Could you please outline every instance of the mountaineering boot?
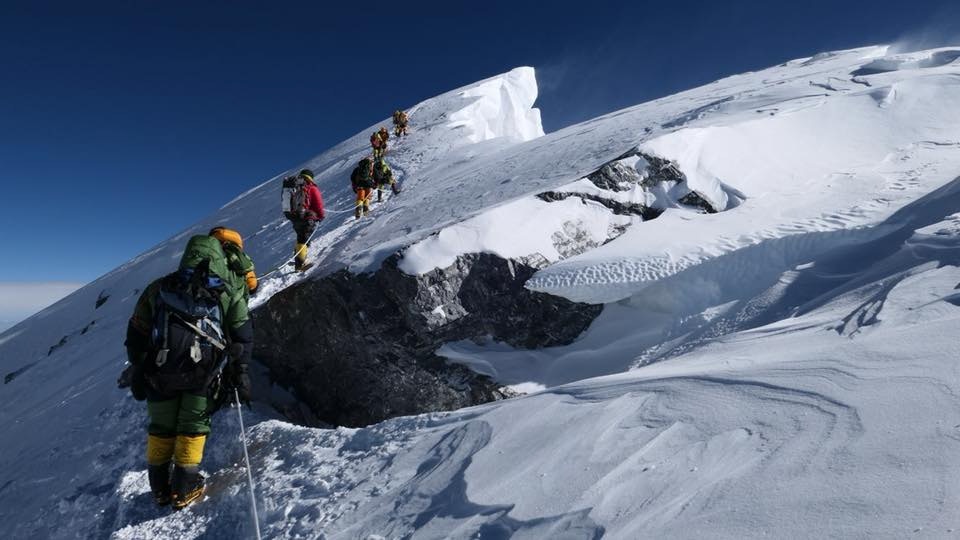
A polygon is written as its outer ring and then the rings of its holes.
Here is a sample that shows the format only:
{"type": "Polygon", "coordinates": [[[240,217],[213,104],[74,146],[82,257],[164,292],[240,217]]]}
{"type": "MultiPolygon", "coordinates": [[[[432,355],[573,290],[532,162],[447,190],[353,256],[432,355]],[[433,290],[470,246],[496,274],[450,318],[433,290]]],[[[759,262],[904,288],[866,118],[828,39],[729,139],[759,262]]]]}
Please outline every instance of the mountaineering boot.
{"type": "Polygon", "coordinates": [[[362,208],[364,208],[360,205],[357,205],[356,209],[355,210],[355,217],[356,219],[360,219],[362,215],[362,208]]]}
{"type": "Polygon", "coordinates": [[[202,459],[207,434],[201,433],[193,434],[177,434],[174,455],[174,467],[171,482],[171,502],[175,510],[181,509],[202,496],[204,492],[204,478],[199,472],[199,465],[202,459]]]}
{"type": "Polygon", "coordinates": [[[198,471],[196,466],[184,466],[176,465],[173,470],[171,485],[171,499],[172,505],[175,510],[179,510],[185,507],[202,496],[205,488],[204,483],[204,478],[198,471]]]}
{"type": "Polygon", "coordinates": [[[378,188],[377,191],[377,202],[382,202],[382,189],[378,188]]]}
{"type": "Polygon", "coordinates": [[[148,478],[152,495],[158,505],[164,506],[170,503],[170,471],[171,461],[174,455],[175,437],[167,435],[148,434],[146,449],[146,453],[148,468],[148,478]]]}
{"type": "Polygon", "coordinates": [[[168,462],[161,465],[148,465],[148,477],[151,490],[155,502],[160,506],[165,506],[171,503],[171,498],[170,463],[168,462]]]}
{"type": "Polygon", "coordinates": [[[296,243],[295,262],[295,269],[299,270],[305,265],[307,254],[308,245],[304,244],[296,243]]]}

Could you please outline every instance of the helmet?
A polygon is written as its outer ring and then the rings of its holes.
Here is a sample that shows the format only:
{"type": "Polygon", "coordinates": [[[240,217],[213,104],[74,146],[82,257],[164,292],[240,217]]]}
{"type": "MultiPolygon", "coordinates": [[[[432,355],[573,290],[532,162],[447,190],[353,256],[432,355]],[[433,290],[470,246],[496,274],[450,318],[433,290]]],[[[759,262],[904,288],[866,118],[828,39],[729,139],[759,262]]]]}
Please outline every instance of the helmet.
{"type": "Polygon", "coordinates": [[[305,168],[301,170],[298,174],[298,176],[302,176],[307,178],[311,181],[315,180],[314,179],[314,172],[310,169],[305,168]]]}

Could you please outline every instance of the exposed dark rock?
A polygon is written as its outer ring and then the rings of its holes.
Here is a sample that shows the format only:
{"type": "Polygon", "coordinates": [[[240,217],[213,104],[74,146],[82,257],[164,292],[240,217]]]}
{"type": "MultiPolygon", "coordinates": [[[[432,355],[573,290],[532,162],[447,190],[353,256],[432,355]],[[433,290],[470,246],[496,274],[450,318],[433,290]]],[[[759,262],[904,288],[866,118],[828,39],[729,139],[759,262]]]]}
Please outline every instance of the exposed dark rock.
{"type": "MultiPolygon", "coordinates": [[[[668,160],[641,153],[636,149],[632,149],[615,160],[608,163],[587,177],[594,185],[603,190],[616,192],[632,190],[638,184],[647,189],[664,182],[682,183],[686,180],[674,163],[668,160]],[[639,158],[646,163],[645,174],[638,173],[637,169],[623,163],[630,158],[639,158]]],[[[584,201],[589,200],[602,204],[618,215],[639,216],[645,221],[658,218],[664,210],[637,203],[621,202],[601,195],[584,193],[549,191],[537,194],[537,197],[546,202],[554,202],[564,200],[570,197],[577,197],[584,201]]]]}
{"type": "Polygon", "coordinates": [[[620,225],[613,227],[607,240],[603,244],[609,243],[627,231],[630,225],[620,225]]]}
{"type": "Polygon", "coordinates": [[[868,64],[857,69],[851,72],[850,75],[855,78],[860,77],[891,72],[897,69],[894,67],[885,67],[881,65],[874,65],[868,64]]]}
{"type": "Polygon", "coordinates": [[[614,213],[620,215],[634,215],[641,216],[644,221],[657,218],[662,212],[662,210],[648,207],[644,205],[636,203],[627,203],[605,198],[594,194],[590,194],[569,192],[559,192],[549,191],[544,193],[536,194],[538,198],[546,202],[554,202],[564,200],[570,197],[575,197],[585,200],[589,200],[597,202],[607,207],[614,213]]]}
{"type": "Polygon", "coordinates": [[[717,213],[718,211],[703,197],[695,191],[692,191],[678,200],[678,202],[687,206],[691,206],[699,209],[709,214],[717,213]]]}
{"type": "MultiPolygon", "coordinates": [[[[830,82],[824,83],[816,83],[812,81],[809,81],[809,85],[823,89],[834,92],[839,90],[833,86],[828,83],[830,82]]],[[[764,111],[758,110],[758,113],[764,111]]]]}
{"type": "Polygon", "coordinates": [[[254,312],[257,346],[254,354],[270,369],[271,376],[309,406],[319,421],[337,425],[362,426],[396,416],[460,408],[504,398],[505,394],[493,381],[460,365],[450,364],[434,353],[440,345],[451,341],[492,338],[518,347],[535,348],[567,344],[580,335],[603,309],[524,289],[523,284],[537,271],[533,266],[487,254],[473,254],[460,257],[453,266],[418,276],[405,275],[397,267],[399,256],[390,257],[375,274],[354,275],[344,270],[318,280],[304,282],[282,291],[254,312]]]}
{"type": "Polygon", "coordinates": [[[31,363],[26,365],[12,372],[8,373],[4,376],[4,384],[8,384],[23,373],[35,365],[35,363],[31,363]]]}
{"type": "Polygon", "coordinates": [[[673,162],[656,156],[639,153],[635,154],[645,160],[648,164],[646,177],[643,182],[644,187],[651,187],[663,182],[670,182],[679,183],[687,181],[685,176],[673,162]]]}
{"type": "Polygon", "coordinates": [[[48,351],[48,356],[50,356],[58,349],[64,346],[68,342],[69,336],[65,335],[61,339],[58,343],[50,347],[48,351]]]}
{"type": "MultiPolygon", "coordinates": [[[[639,179],[633,183],[639,183],[648,190],[655,186],[666,183],[674,185],[681,193],[689,189],[686,185],[686,178],[674,162],[652,155],[643,153],[635,148],[619,157],[588,177],[597,186],[607,190],[614,189],[612,185],[625,186],[620,180],[634,176],[639,179]],[[644,173],[637,173],[635,168],[625,166],[622,161],[636,156],[647,163],[645,168],[640,167],[644,173]]],[[[706,213],[715,213],[739,205],[746,198],[743,194],[729,186],[722,186],[731,200],[727,208],[716,208],[702,195],[693,190],[676,200],[681,204],[697,208],[706,213]]],[[[602,203],[616,213],[643,215],[644,220],[654,219],[662,213],[662,209],[620,203],[599,197],[581,194],[575,195],[602,203]],[[643,207],[643,214],[637,213],[643,207]]],[[[548,192],[537,196],[544,200],[561,200],[575,194],[548,192]]]]}
{"type": "Polygon", "coordinates": [[[95,309],[99,309],[104,303],[106,303],[110,296],[104,289],[99,294],[97,299],[95,303],[95,309]]]}
{"type": "Polygon", "coordinates": [[[626,165],[619,161],[614,161],[606,164],[597,171],[589,175],[587,179],[599,188],[610,191],[629,191],[636,185],[641,183],[642,179],[639,173],[632,167],[626,165]]]}

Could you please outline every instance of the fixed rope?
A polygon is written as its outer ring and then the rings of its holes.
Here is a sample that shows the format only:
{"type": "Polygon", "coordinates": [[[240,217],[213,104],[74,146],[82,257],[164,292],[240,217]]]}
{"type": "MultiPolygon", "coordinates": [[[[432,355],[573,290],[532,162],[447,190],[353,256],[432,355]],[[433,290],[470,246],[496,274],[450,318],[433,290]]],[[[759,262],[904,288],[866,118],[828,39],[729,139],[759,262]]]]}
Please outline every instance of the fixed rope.
{"type": "MultiPolygon", "coordinates": [[[[257,277],[258,281],[262,280],[277,272],[281,269],[288,265],[290,262],[294,261],[299,253],[299,251],[296,251],[293,257],[286,259],[277,266],[272,269],[266,273],[257,277]]],[[[318,225],[308,239],[304,246],[307,246],[309,243],[320,230],[320,225],[318,225]]]]}
{"type": "MultiPolygon", "coordinates": [[[[280,264],[264,274],[257,276],[258,281],[267,278],[280,270],[296,259],[299,252],[295,252],[294,256],[285,260],[280,264]]],[[[327,213],[336,214],[354,213],[356,209],[361,203],[361,201],[357,201],[345,209],[328,208],[324,211],[327,213]]],[[[321,227],[318,225],[308,239],[306,245],[312,240],[321,227]]],[[[368,201],[372,203],[372,192],[369,198],[368,196],[368,201]]]]}
{"type": "Polygon", "coordinates": [[[356,205],[355,203],[352,208],[341,210],[331,209],[327,209],[326,212],[329,213],[339,214],[346,213],[350,213],[354,212],[356,205]]]}
{"type": "Polygon", "coordinates": [[[248,452],[245,430],[242,417],[241,404],[238,391],[235,387],[234,391],[240,427],[246,469],[250,496],[251,508],[254,520],[256,539],[261,540],[261,534],[260,530],[258,512],[256,504],[254,482],[248,452]]]}

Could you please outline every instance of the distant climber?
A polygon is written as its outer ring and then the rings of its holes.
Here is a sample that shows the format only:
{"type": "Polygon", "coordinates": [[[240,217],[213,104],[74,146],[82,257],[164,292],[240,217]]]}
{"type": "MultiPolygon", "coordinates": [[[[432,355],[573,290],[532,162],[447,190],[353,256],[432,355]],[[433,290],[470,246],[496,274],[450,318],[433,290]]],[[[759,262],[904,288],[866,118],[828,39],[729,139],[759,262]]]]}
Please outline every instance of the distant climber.
{"type": "Polygon", "coordinates": [[[374,160],[381,159],[384,157],[387,151],[387,146],[389,138],[389,133],[386,127],[381,127],[378,131],[373,133],[370,138],[371,147],[372,147],[374,160]]]}
{"type": "Polygon", "coordinates": [[[406,112],[398,109],[394,111],[393,116],[394,132],[397,137],[407,135],[408,131],[408,117],[406,112]]]}
{"type": "Polygon", "coordinates": [[[311,266],[307,262],[308,243],[314,232],[318,223],[326,217],[321,192],[314,182],[314,173],[309,169],[302,169],[296,176],[288,177],[283,180],[282,201],[282,207],[284,214],[291,222],[297,237],[295,251],[295,268],[299,271],[303,271],[311,266]]]}
{"type": "Polygon", "coordinates": [[[243,250],[243,241],[241,235],[236,231],[221,226],[211,229],[208,234],[219,240],[227,258],[228,266],[235,274],[243,279],[247,286],[249,296],[255,295],[259,285],[253,261],[243,250]]]}
{"type": "Polygon", "coordinates": [[[351,182],[352,188],[356,195],[355,217],[358,219],[369,212],[369,204],[373,189],[375,186],[373,162],[368,158],[364,158],[359,161],[357,166],[353,171],[351,175],[351,182]]]}
{"type": "Polygon", "coordinates": [[[156,503],[181,509],[204,494],[204,479],[199,470],[207,435],[210,431],[212,413],[235,389],[242,401],[250,402],[251,390],[247,368],[252,351],[253,333],[248,311],[246,282],[228,267],[228,258],[217,239],[205,234],[190,238],[181,259],[178,270],[152,282],[140,296],[128,324],[125,346],[131,367],[130,388],[135,400],[146,401],[149,420],[146,453],[150,489],[156,503]]]}
{"type": "Polygon", "coordinates": [[[388,185],[395,195],[399,192],[399,184],[397,184],[392,172],[385,159],[381,159],[374,162],[373,171],[373,177],[377,190],[377,202],[382,201],[382,190],[388,185]]]}

